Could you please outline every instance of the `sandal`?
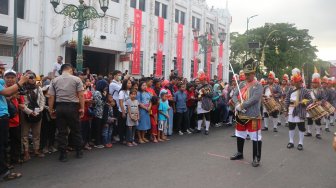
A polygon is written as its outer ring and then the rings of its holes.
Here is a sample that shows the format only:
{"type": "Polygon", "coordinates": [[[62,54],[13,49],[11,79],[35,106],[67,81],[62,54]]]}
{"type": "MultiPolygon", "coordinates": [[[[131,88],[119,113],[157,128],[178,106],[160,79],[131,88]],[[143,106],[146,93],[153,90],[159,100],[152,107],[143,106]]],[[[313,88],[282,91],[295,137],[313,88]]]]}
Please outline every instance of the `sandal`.
{"type": "Polygon", "coordinates": [[[3,178],[4,181],[8,181],[20,178],[22,177],[22,174],[21,173],[17,173],[11,172],[8,171],[3,178]]]}
{"type": "Polygon", "coordinates": [[[144,141],[141,139],[140,139],[137,141],[141,144],[144,144],[146,142],[144,141]]]}
{"type": "Polygon", "coordinates": [[[128,148],[129,147],[133,147],[133,144],[131,143],[127,143],[128,148]]]}

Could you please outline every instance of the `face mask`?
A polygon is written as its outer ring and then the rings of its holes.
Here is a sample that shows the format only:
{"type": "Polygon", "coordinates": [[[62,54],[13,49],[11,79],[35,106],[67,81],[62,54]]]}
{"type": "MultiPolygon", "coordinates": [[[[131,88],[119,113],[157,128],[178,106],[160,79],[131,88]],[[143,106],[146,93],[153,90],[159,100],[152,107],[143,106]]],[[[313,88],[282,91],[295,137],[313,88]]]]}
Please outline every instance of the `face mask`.
{"type": "Polygon", "coordinates": [[[118,76],[118,80],[121,80],[123,78],[120,76],[118,76]]]}

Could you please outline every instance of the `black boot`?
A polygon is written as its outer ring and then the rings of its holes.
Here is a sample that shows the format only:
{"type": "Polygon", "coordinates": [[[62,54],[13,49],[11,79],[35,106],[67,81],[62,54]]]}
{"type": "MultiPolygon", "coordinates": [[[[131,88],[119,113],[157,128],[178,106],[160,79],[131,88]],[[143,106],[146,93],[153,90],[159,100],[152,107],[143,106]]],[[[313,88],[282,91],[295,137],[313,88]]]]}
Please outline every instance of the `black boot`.
{"type": "Polygon", "coordinates": [[[79,158],[83,158],[83,151],[81,150],[76,150],[76,158],[81,159],[79,158]]]}
{"type": "Polygon", "coordinates": [[[60,151],[59,161],[63,162],[67,162],[68,161],[67,154],[65,150],[61,150],[63,151],[60,151]]]}
{"type": "Polygon", "coordinates": [[[261,155],[262,141],[253,141],[253,159],[252,166],[254,167],[258,167],[260,165],[261,155]]]}
{"type": "Polygon", "coordinates": [[[237,150],[238,152],[234,154],[234,155],[230,157],[230,160],[238,160],[243,159],[243,151],[245,139],[238,137],[237,138],[237,150]]]}

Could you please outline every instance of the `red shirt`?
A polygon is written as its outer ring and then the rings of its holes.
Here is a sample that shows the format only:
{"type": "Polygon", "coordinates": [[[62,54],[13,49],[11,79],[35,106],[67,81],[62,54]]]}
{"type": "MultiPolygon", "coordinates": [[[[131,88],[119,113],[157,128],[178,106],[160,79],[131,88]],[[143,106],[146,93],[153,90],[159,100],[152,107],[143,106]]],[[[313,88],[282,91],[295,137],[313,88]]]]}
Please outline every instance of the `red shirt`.
{"type": "Polygon", "coordinates": [[[152,105],[151,110],[150,119],[151,121],[151,125],[157,125],[157,122],[155,122],[155,117],[159,116],[158,115],[158,105],[152,105]]]}
{"type": "Polygon", "coordinates": [[[156,96],[156,94],[154,90],[155,89],[153,89],[149,87],[147,87],[146,91],[152,95],[152,96],[156,96]]]}
{"type": "Polygon", "coordinates": [[[187,107],[191,107],[196,105],[194,104],[198,101],[196,101],[195,91],[187,91],[187,107]],[[195,99],[191,99],[192,95],[194,98],[195,99]]]}
{"type": "MultiPolygon", "coordinates": [[[[84,115],[82,119],[80,120],[85,121],[87,121],[92,119],[93,118],[89,115],[88,110],[90,106],[90,103],[85,103],[84,111],[84,115]]],[[[84,100],[91,99],[92,99],[93,96],[91,91],[86,90],[84,93],[84,100]]]]}
{"type": "MultiPolygon", "coordinates": [[[[9,119],[9,127],[18,127],[20,122],[20,120],[19,113],[17,113],[13,118],[9,119]]],[[[16,108],[18,112],[19,111],[18,109],[18,105],[21,104],[25,103],[24,102],[24,98],[21,94],[18,99],[14,97],[11,100],[11,101],[16,108]]]]}

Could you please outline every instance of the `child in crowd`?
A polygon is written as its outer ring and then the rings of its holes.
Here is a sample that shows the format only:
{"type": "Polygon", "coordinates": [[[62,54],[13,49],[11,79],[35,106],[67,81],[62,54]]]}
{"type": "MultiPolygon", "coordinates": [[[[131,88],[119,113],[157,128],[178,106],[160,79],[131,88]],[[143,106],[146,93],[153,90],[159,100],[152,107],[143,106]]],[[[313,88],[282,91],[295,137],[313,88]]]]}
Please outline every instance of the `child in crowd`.
{"type": "Polygon", "coordinates": [[[153,96],[151,99],[151,102],[152,106],[150,115],[151,123],[151,132],[154,144],[155,143],[159,142],[157,141],[162,141],[160,137],[158,137],[158,110],[159,98],[157,96],[153,96]]]}
{"type": "Polygon", "coordinates": [[[113,95],[108,95],[107,98],[106,102],[104,106],[103,115],[103,122],[104,122],[102,131],[103,143],[106,148],[110,148],[112,147],[112,143],[111,143],[113,127],[117,120],[114,116],[113,113],[113,108],[115,107],[116,103],[112,96],[113,95]]]}
{"type": "Polygon", "coordinates": [[[161,98],[158,109],[159,110],[158,121],[159,121],[158,128],[159,132],[158,137],[162,139],[163,140],[168,140],[166,136],[167,136],[168,132],[168,125],[169,113],[168,111],[170,108],[167,102],[167,94],[168,94],[167,90],[161,90],[160,95],[161,98]]]}
{"type": "Polygon", "coordinates": [[[130,100],[129,98],[126,102],[126,105],[128,109],[127,120],[127,129],[126,134],[127,146],[131,147],[133,146],[137,146],[137,145],[134,140],[135,134],[136,126],[138,126],[139,116],[139,103],[136,99],[137,93],[137,91],[133,89],[133,90],[130,91],[130,100]]]}
{"type": "Polygon", "coordinates": [[[146,82],[141,82],[139,85],[139,89],[137,95],[137,99],[139,102],[139,107],[140,107],[139,111],[140,117],[138,127],[137,125],[138,133],[139,143],[144,144],[142,143],[147,143],[150,141],[149,140],[145,138],[145,134],[150,128],[151,130],[150,118],[149,111],[150,113],[151,105],[150,101],[151,97],[151,94],[146,91],[147,87],[147,86],[146,82]]]}
{"type": "Polygon", "coordinates": [[[187,86],[187,100],[188,114],[188,118],[190,123],[189,127],[191,128],[189,129],[192,133],[193,132],[195,127],[196,127],[195,112],[195,110],[197,106],[197,100],[195,90],[195,85],[191,83],[188,83],[187,86]]]}
{"type": "Polygon", "coordinates": [[[174,95],[174,100],[176,101],[175,106],[176,112],[175,116],[176,120],[177,130],[180,136],[181,135],[185,134],[182,132],[185,132],[189,134],[191,134],[191,133],[189,129],[189,122],[188,117],[187,106],[186,104],[187,102],[186,85],[182,83],[178,83],[178,89],[179,89],[174,95]]]}

